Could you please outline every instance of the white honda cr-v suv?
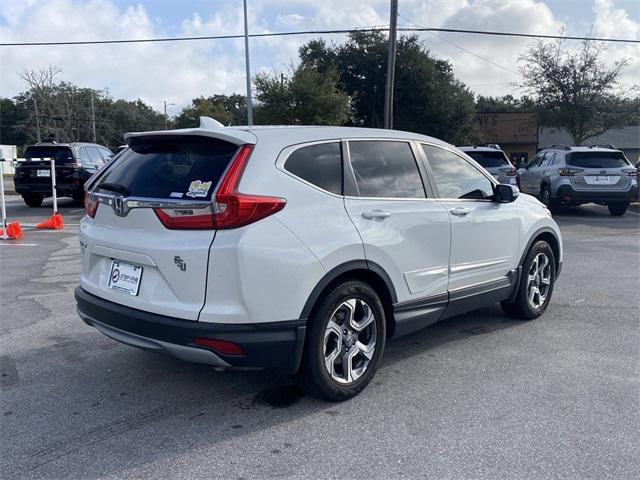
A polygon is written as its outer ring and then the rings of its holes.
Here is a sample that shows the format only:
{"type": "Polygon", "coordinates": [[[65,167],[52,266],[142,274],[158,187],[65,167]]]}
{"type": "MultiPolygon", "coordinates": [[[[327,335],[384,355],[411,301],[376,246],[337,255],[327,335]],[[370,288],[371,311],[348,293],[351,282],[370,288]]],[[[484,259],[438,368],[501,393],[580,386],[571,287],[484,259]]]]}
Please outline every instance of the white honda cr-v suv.
{"type": "Polygon", "coordinates": [[[127,134],[127,148],[87,184],[86,215],[81,224],[80,241],[83,268],[80,286],[76,290],[77,309],[83,321],[122,343],[218,367],[273,367],[295,372],[311,392],[332,400],[344,400],[358,393],[370,382],[382,357],[387,339],[411,333],[434,322],[500,301],[506,313],[528,320],[540,316],[548,306],[562,263],[562,242],[558,227],[543,204],[508,185],[500,185],[477,164],[443,141],[408,132],[340,127],[224,127],[212,119],[202,118],[200,128],[127,134]]]}

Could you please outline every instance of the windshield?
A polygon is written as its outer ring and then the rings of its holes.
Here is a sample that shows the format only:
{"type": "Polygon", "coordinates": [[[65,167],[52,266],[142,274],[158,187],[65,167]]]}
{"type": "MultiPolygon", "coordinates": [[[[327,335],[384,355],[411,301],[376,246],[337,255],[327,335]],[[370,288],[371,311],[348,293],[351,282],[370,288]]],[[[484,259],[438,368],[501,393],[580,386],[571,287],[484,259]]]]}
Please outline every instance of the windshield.
{"type": "Polygon", "coordinates": [[[183,136],[173,135],[160,137],[144,137],[132,139],[130,147],[120,153],[118,157],[99,180],[96,188],[100,189],[100,184],[106,184],[105,193],[119,190],[131,196],[166,199],[210,200],[212,193],[238,147],[226,141],[198,136],[183,136]]]}
{"type": "Polygon", "coordinates": [[[55,160],[56,164],[73,163],[75,162],[71,149],[67,147],[57,146],[29,146],[26,150],[24,155],[26,159],[30,160],[51,159],[55,160]]]}
{"type": "Polygon", "coordinates": [[[578,167],[587,168],[617,168],[630,165],[622,152],[575,152],[568,155],[567,164],[578,167]]]}
{"type": "Polygon", "coordinates": [[[489,151],[467,151],[466,154],[468,155],[485,168],[498,167],[509,165],[508,161],[504,154],[500,151],[491,152],[489,151]]]}

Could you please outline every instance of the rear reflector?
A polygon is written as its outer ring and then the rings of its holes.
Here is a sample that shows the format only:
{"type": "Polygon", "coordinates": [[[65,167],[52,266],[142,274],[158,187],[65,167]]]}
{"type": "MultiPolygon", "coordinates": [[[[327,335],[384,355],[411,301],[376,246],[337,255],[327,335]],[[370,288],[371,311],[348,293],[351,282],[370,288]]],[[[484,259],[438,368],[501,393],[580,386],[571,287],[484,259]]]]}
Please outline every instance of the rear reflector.
{"type": "Polygon", "coordinates": [[[213,211],[207,210],[185,210],[153,209],[165,228],[174,229],[233,229],[253,223],[282,210],[286,204],[286,200],[282,198],[247,194],[238,192],[238,187],[240,180],[253,149],[253,145],[243,145],[232,161],[216,192],[213,204],[213,211]]]}
{"type": "Polygon", "coordinates": [[[235,343],[228,341],[224,340],[201,338],[194,338],[194,344],[198,346],[205,347],[224,355],[234,355],[238,356],[240,355],[244,356],[246,354],[241,347],[235,343]]]}

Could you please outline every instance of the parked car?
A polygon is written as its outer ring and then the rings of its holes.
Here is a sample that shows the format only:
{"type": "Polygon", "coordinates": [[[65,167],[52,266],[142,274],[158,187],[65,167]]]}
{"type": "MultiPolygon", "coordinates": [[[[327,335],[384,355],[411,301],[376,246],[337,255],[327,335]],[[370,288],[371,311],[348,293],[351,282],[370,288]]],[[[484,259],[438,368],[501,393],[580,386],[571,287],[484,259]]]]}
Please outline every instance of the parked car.
{"type": "Polygon", "coordinates": [[[517,170],[511,163],[505,153],[497,144],[486,144],[479,146],[460,146],[457,148],[468,155],[489,172],[499,183],[516,185],[517,170]]]}
{"type": "Polygon", "coordinates": [[[31,207],[39,207],[42,203],[44,198],[52,196],[51,167],[49,159],[55,159],[56,181],[56,192],[59,197],[68,196],[82,202],[84,193],[84,183],[106,163],[113,155],[109,149],[100,145],[88,143],[59,143],[51,141],[41,142],[26,148],[24,156],[26,161],[17,163],[15,173],[13,178],[16,192],[21,194],[26,204],[31,207]]]}
{"type": "Polygon", "coordinates": [[[508,314],[524,319],[535,319],[547,309],[562,262],[562,235],[547,209],[533,197],[518,194],[517,187],[499,184],[486,171],[452,146],[433,138],[400,131],[336,127],[224,127],[203,117],[200,128],[127,134],[128,148],[99,174],[87,191],[86,214],[79,227],[82,264],[81,282],[75,293],[79,315],[88,324],[121,343],[219,367],[273,367],[295,372],[310,392],[330,400],[344,400],[357,394],[370,382],[381,360],[387,340],[411,333],[430,324],[499,301],[508,314]]]}
{"type": "Polygon", "coordinates": [[[610,145],[604,146],[577,147],[573,146],[555,145],[538,152],[525,167],[518,170],[518,184],[521,191],[537,196],[549,209],[561,204],[574,206],[589,203],[606,205],[611,215],[619,216],[625,213],[631,201],[638,200],[638,171],[626,158],[623,152],[610,145]]]}

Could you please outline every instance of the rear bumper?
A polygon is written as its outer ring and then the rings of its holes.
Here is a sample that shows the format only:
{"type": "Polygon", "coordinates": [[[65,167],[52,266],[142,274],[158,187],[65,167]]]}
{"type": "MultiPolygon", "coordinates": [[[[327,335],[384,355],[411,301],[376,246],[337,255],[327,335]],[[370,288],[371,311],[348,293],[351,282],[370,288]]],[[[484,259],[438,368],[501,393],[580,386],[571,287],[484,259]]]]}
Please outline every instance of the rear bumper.
{"type": "Polygon", "coordinates": [[[75,291],[78,312],[82,320],[102,333],[122,343],[144,349],[168,354],[187,361],[212,365],[219,367],[241,367],[276,368],[295,373],[298,369],[303,349],[306,324],[306,319],[260,324],[223,324],[183,320],[138,310],[99,298],[78,287],[75,291]],[[243,349],[246,355],[225,355],[194,344],[194,338],[202,338],[224,340],[236,343],[243,349]]]}
{"type": "MultiPolygon", "coordinates": [[[[51,184],[27,184],[14,182],[16,192],[21,195],[38,194],[48,196],[52,196],[52,191],[51,184]]],[[[83,192],[83,186],[81,183],[77,184],[73,183],[60,183],[56,185],[56,191],[59,196],[71,195],[83,192]]]]}
{"type": "Polygon", "coordinates": [[[628,190],[620,191],[577,191],[570,185],[561,185],[557,191],[557,199],[561,201],[588,202],[629,202],[633,198],[638,196],[638,186],[636,185],[631,186],[628,190]],[[566,199],[571,196],[571,200],[566,199]]]}

